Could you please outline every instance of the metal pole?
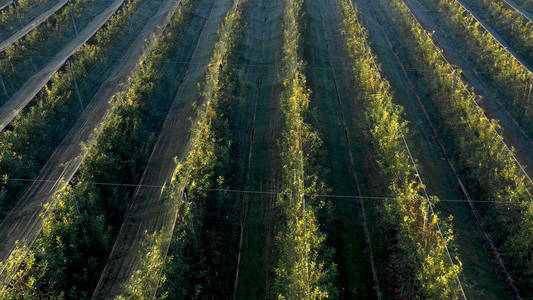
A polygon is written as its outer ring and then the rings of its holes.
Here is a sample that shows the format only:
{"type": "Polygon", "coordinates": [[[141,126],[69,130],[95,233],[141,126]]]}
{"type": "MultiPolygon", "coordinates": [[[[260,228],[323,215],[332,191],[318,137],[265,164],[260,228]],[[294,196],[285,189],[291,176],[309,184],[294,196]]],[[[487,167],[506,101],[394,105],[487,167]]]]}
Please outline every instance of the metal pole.
{"type": "Polygon", "coordinates": [[[73,198],[76,211],[78,215],[80,215],[80,211],[79,208],[78,203],[75,197],[73,198]]]}
{"type": "MultiPolygon", "coordinates": [[[[188,194],[187,189],[188,188],[184,188],[183,194],[183,198],[185,202],[189,202],[188,194]]],[[[192,219],[189,220],[191,220],[190,225],[192,234],[195,235],[195,232],[193,224],[192,219]]]]}
{"type": "MultiPolygon", "coordinates": [[[[189,217],[189,223],[193,237],[193,248],[194,248],[196,252],[197,247],[198,248],[196,236],[195,232],[194,225],[192,217],[189,217]]],[[[188,193],[187,188],[184,188],[183,195],[182,195],[185,202],[189,202],[188,193]]]]}
{"type": "Polygon", "coordinates": [[[7,89],[4,82],[3,78],[0,74],[0,84],[2,85],[3,91],[5,95],[5,96],[9,96],[8,93],[7,89]]]}
{"type": "Polygon", "coordinates": [[[16,11],[17,19],[21,28],[23,27],[22,21],[21,18],[19,8],[19,4],[18,6],[17,0],[14,0],[13,3],[14,6],[16,11]]]}
{"type": "Polygon", "coordinates": [[[531,82],[529,88],[528,97],[527,95],[525,106],[524,117],[527,116],[528,112],[529,112],[529,108],[531,101],[532,92],[533,88],[533,76],[531,76],[531,82]]]}
{"type": "Polygon", "coordinates": [[[82,112],[84,108],[82,100],[80,90],[79,92],[79,87],[74,73],[70,59],[67,60],[67,61],[70,72],[73,79],[74,84],[75,88],[80,104],[80,105],[82,112]]]}
{"type": "Polygon", "coordinates": [[[302,206],[303,210],[303,217],[305,223],[306,211],[306,203],[305,194],[303,197],[303,202],[302,206]]]}
{"type": "Polygon", "coordinates": [[[189,201],[187,192],[187,188],[185,188],[183,192],[183,197],[185,201],[186,202],[188,202],[189,201]]]}
{"type": "Polygon", "coordinates": [[[123,8],[126,15],[128,15],[128,6],[127,8],[128,1],[124,1],[123,4],[123,8]]]}
{"type": "Polygon", "coordinates": [[[78,31],[74,16],[71,4],[71,0],[69,0],[68,2],[67,0],[67,5],[68,3],[69,10],[71,17],[74,29],[76,35],[78,35],[78,31]]]}
{"type": "Polygon", "coordinates": [[[452,93],[455,89],[456,76],[457,74],[455,70],[453,70],[453,71],[452,86],[452,93]]]}
{"type": "Polygon", "coordinates": [[[30,55],[29,58],[30,63],[34,69],[35,72],[39,71],[38,70],[38,69],[34,62],[33,63],[33,59],[30,55]]]}
{"type": "Polygon", "coordinates": [[[428,246],[428,236],[426,233],[429,220],[430,216],[430,211],[431,209],[429,199],[426,207],[426,211],[424,219],[423,230],[425,244],[426,250],[428,246]]]}

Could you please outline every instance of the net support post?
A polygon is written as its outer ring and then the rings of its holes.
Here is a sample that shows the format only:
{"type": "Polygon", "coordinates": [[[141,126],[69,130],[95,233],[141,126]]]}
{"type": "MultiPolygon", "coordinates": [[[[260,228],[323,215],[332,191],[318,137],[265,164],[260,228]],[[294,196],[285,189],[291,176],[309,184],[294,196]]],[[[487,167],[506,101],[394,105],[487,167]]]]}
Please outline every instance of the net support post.
{"type": "Polygon", "coordinates": [[[2,88],[3,92],[5,96],[9,96],[8,93],[7,88],[4,81],[2,76],[0,74],[0,84],[2,88]]]}
{"type": "Polygon", "coordinates": [[[75,74],[72,67],[71,60],[69,59],[68,58],[67,62],[69,69],[70,72],[73,79],[73,81],[76,92],[80,105],[82,112],[84,108],[84,107],[81,95],[77,81],[75,74]]]}
{"type": "Polygon", "coordinates": [[[67,3],[71,17],[72,22],[74,30],[76,35],[78,35],[78,29],[75,20],[73,10],[71,4],[71,0],[68,0],[67,3]]]}

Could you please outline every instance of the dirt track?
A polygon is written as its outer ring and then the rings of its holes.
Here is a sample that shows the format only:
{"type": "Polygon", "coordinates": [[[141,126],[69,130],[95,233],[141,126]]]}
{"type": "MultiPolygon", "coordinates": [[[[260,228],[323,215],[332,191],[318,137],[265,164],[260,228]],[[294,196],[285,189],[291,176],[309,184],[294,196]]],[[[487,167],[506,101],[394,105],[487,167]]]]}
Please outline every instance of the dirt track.
{"type": "MultiPolygon", "coordinates": [[[[122,294],[122,284],[128,280],[133,272],[137,269],[142,242],[145,237],[144,232],[163,232],[166,239],[170,241],[177,212],[174,204],[162,201],[161,196],[161,188],[155,188],[150,186],[161,186],[169,184],[175,169],[174,157],[184,158],[189,143],[191,119],[194,115],[192,103],[199,98],[197,84],[202,81],[217,37],[216,32],[232,1],[228,0],[220,1],[202,0],[195,14],[206,20],[201,24],[193,23],[187,31],[187,46],[196,45],[185,49],[184,62],[188,59],[189,63],[180,65],[181,71],[176,81],[180,83],[171,107],[164,122],[146,168],[139,184],[143,185],[136,190],[107,264],[92,299],[110,299],[122,294]],[[151,212],[146,212],[149,207],[151,212]]],[[[155,294],[157,286],[154,286],[151,294],[155,294]]]]}
{"type": "MultiPolygon", "coordinates": [[[[0,238],[3,242],[0,246],[0,261],[4,261],[15,248],[15,241],[19,240],[31,245],[40,233],[43,221],[53,210],[55,202],[51,202],[52,196],[65,187],[74,175],[97,139],[99,134],[116,107],[112,98],[116,93],[125,90],[128,86],[128,78],[132,76],[139,66],[139,61],[150,52],[158,36],[160,36],[170,19],[170,8],[175,6],[177,0],[166,0],[160,7],[158,11],[148,22],[122,58],[122,62],[111,75],[102,85],[91,101],[86,107],[82,115],[41,170],[37,179],[27,190],[0,226],[0,238]]],[[[0,283],[2,287],[8,284],[12,274],[7,274],[2,271],[0,275],[0,283]]]]}
{"type": "Polygon", "coordinates": [[[0,52],[2,52],[23,37],[32,30],[48,19],[52,15],[58,11],[66,5],[69,0],[60,0],[57,4],[34,19],[21,29],[16,32],[8,38],[0,43],[0,52]]]}
{"type": "MultiPolygon", "coordinates": [[[[336,1],[328,0],[306,2],[305,7],[308,20],[306,42],[306,55],[309,65],[307,73],[312,93],[311,105],[317,109],[318,115],[317,127],[324,142],[327,153],[327,161],[322,162],[322,169],[330,171],[324,177],[334,195],[359,195],[368,194],[362,187],[367,175],[361,171],[364,162],[361,156],[369,151],[362,139],[362,128],[360,122],[354,121],[361,116],[355,97],[356,93],[352,85],[353,77],[350,71],[351,62],[345,49],[344,39],[340,34],[341,21],[336,1]]],[[[375,229],[369,226],[369,212],[373,210],[372,205],[367,205],[363,199],[356,200],[352,199],[326,199],[335,202],[337,226],[332,226],[328,235],[336,251],[335,261],[339,269],[338,287],[341,291],[341,297],[372,298],[381,299],[382,295],[373,244],[375,229]]]]}
{"type": "Polygon", "coordinates": [[[25,108],[58,70],[64,65],[67,60],[72,55],[96,33],[118,9],[122,4],[124,0],[116,0],[99,15],[92,20],[90,24],[62,49],[47,65],[25,82],[23,86],[0,108],[0,132],[25,108]]]}

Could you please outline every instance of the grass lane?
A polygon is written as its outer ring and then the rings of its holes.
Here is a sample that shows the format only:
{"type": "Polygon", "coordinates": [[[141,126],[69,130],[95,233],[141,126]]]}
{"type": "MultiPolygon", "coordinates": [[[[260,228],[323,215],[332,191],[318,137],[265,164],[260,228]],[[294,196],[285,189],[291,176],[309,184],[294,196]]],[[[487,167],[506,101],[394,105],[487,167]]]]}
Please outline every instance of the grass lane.
{"type": "MultiPolygon", "coordinates": [[[[331,189],[331,193],[337,195],[368,195],[369,192],[366,183],[371,177],[368,169],[363,171],[368,160],[372,157],[365,141],[359,121],[362,113],[353,102],[351,97],[354,93],[352,83],[353,77],[346,66],[350,64],[339,32],[340,22],[336,3],[332,1],[308,1],[305,5],[307,20],[305,44],[305,56],[308,63],[307,73],[312,91],[311,104],[318,121],[315,125],[323,138],[326,152],[321,161],[321,166],[325,171],[323,177],[331,189]]],[[[379,285],[379,278],[383,278],[385,265],[380,253],[384,251],[384,243],[375,238],[380,232],[373,205],[362,199],[325,199],[335,202],[335,217],[332,224],[328,229],[329,244],[336,248],[336,262],[339,267],[338,288],[343,298],[364,297],[377,297],[379,285]],[[373,262],[377,266],[376,275],[373,271],[373,262]],[[372,246],[369,247],[367,238],[372,246]]],[[[373,182],[377,186],[379,182],[373,182]]]]}
{"type": "MultiPolygon", "coordinates": [[[[261,0],[248,2],[247,25],[244,35],[238,61],[240,72],[239,81],[240,88],[236,96],[239,100],[232,113],[231,127],[233,132],[232,157],[234,171],[233,188],[241,190],[266,191],[276,191],[275,174],[279,162],[269,154],[269,149],[277,144],[272,142],[270,134],[271,125],[275,125],[279,115],[278,103],[280,82],[277,66],[281,49],[282,35],[281,25],[284,2],[280,0],[272,1],[261,0]]],[[[234,195],[235,199],[239,199],[243,204],[241,215],[241,254],[234,294],[239,299],[264,298],[267,294],[268,278],[274,267],[266,255],[272,250],[267,247],[268,227],[268,214],[275,214],[277,210],[267,207],[270,196],[266,195],[244,193],[234,195]]]]}

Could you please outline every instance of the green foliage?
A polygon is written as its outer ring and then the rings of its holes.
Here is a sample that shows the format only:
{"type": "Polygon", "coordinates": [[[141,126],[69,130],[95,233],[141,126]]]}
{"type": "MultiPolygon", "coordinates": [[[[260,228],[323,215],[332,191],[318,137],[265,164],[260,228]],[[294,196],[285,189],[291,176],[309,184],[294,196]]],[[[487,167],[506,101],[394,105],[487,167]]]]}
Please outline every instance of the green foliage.
{"type": "MultiPolygon", "coordinates": [[[[0,54],[0,73],[4,80],[11,97],[22,85],[29,78],[48,63],[53,56],[57,54],[58,50],[68,43],[75,35],[71,19],[69,7],[65,6],[37,27],[0,54]]],[[[71,7],[78,26],[78,30],[82,30],[89,22],[92,14],[99,13],[107,6],[101,4],[101,0],[94,1],[88,0],[79,0],[69,6],[71,7]]],[[[0,95],[0,105],[9,99],[2,92],[0,95]]]]}
{"type": "Polygon", "coordinates": [[[444,133],[450,144],[449,149],[457,149],[454,154],[462,173],[467,178],[466,183],[477,199],[487,199],[514,203],[518,205],[500,204],[485,205],[479,209],[487,213],[486,218],[493,238],[503,254],[506,265],[524,295],[530,295],[529,288],[533,283],[533,204],[529,184],[513,156],[513,150],[507,148],[498,132],[501,128],[496,121],[488,119],[481,108],[477,104],[478,98],[460,78],[458,71],[448,64],[441,54],[441,50],[433,44],[431,37],[412,16],[402,1],[396,0],[386,3],[398,13],[398,21],[409,33],[409,41],[413,46],[413,60],[421,70],[430,70],[419,75],[425,80],[432,95],[431,99],[437,108],[445,129],[444,133]]]}
{"type": "MultiPolygon", "coordinates": [[[[461,297],[461,290],[456,279],[461,270],[461,263],[456,256],[455,262],[451,262],[446,249],[453,246],[453,232],[447,223],[434,214],[429,214],[430,220],[425,219],[428,208],[423,186],[417,175],[404,142],[404,138],[408,133],[407,122],[403,120],[401,107],[393,103],[393,97],[389,83],[381,74],[381,69],[376,63],[369,44],[367,31],[358,19],[358,11],[349,0],[339,0],[343,22],[342,33],[346,41],[348,51],[353,61],[352,68],[358,92],[357,98],[365,107],[367,121],[380,167],[389,182],[388,189],[397,200],[386,203],[388,222],[397,230],[399,247],[405,259],[402,268],[413,269],[415,274],[406,274],[417,278],[400,278],[403,284],[400,288],[402,296],[414,298],[412,286],[417,285],[424,297],[433,299],[440,298],[453,299],[461,297]],[[437,223],[446,223],[444,232],[440,232],[437,223]]],[[[436,203],[437,199],[433,197],[431,202],[436,203]]]]}
{"type": "MultiPolygon", "coordinates": [[[[124,288],[127,296],[121,296],[117,297],[117,300],[133,299],[144,299],[148,300],[153,298],[153,294],[150,294],[152,286],[159,286],[166,281],[166,276],[160,276],[165,260],[165,249],[163,245],[165,243],[163,234],[158,232],[151,234],[145,233],[145,238],[142,244],[142,249],[143,249],[139,255],[141,259],[139,268],[133,273],[129,281],[125,284],[124,288]]],[[[161,297],[163,300],[165,297],[161,297]]]]}
{"type": "Polygon", "coordinates": [[[169,84],[159,74],[166,64],[164,58],[170,56],[181,39],[181,29],[190,16],[192,4],[185,2],[172,20],[167,33],[157,43],[154,49],[146,61],[146,68],[140,69],[133,79],[130,88],[124,93],[116,96],[117,106],[115,113],[104,127],[95,145],[89,152],[73,183],[57,196],[55,200],[58,204],[53,214],[44,224],[43,232],[30,252],[35,260],[22,266],[30,269],[10,285],[8,291],[15,299],[20,297],[41,298],[87,299],[91,296],[109,254],[111,244],[115,237],[133,189],[114,186],[93,185],[92,182],[105,182],[126,183],[137,182],[148,158],[156,130],[160,128],[164,114],[169,105],[168,98],[160,93],[169,84]]]}
{"type": "Polygon", "coordinates": [[[278,299],[317,299],[334,298],[337,292],[333,286],[336,274],[336,266],[330,263],[329,249],[324,245],[325,235],[320,231],[315,211],[317,200],[315,196],[305,198],[304,194],[316,195],[323,185],[318,182],[318,176],[313,171],[312,158],[323,143],[317,134],[304,120],[309,108],[310,92],[306,86],[306,78],[302,72],[303,62],[300,57],[301,34],[300,30],[302,0],[289,0],[285,9],[284,20],[284,42],[283,49],[284,77],[283,88],[280,102],[284,120],[281,138],[279,142],[283,174],[281,185],[282,191],[277,200],[277,204],[281,207],[282,217],[277,226],[276,242],[278,259],[275,269],[276,279],[275,286],[278,299]],[[305,216],[302,209],[306,200],[305,216]]]}
{"type": "Polygon", "coordinates": [[[17,247],[9,257],[5,266],[0,261],[0,269],[6,267],[9,273],[13,270],[18,270],[15,274],[10,289],[3,290],[3,299],[32,299],[33,295],[35,295],[37,289],[35,276],[39,277],[42,270],[38,272],[34,272],[35,256],[31,251],[27,256],[28,249],[26,245],[17,245],[17,247]],[[35,274],[28,280],[29,273],[31,272],[35,274]]]}
{"type": "MultiPolygon", "coordinates": [[[[15,7],[11,5],[0,12],[0,39],[3,40],[20,28],[20,25],[18,21],[15,7]]],[[[50,0],[20,0],[18,1],[20,17],[22,21],[22,25],[28,22],[38,13],[36,12],[41,12],[38,8],[44,7],[48,7],[50,3],[56,1],[50,0]]]]}
{"type": "Polygon", "coordinates": [[[78,214],[75,205],[79,205],[82,209],[86,208],[86,203],[82,202],[85,196],[80,188],[74,189],[69,188],[57,196],[58,205],[50,219],[44,224],[43,232],[11,283],[8,289],[8,299],[18,299],[24,296],[31,299],[40,298],[88,298],[91,291],[83,291],[83,285],[90,285],[97,280],[103,258],[101,253],[109,248],[107,238],[107,229],[102,216],[95,216],[85,210],[78,214]]]}
{"type": "MultiPolygon", "coordinates": [[[[19,114],[12,122],[10,127],[0,133],[0,176],[7,178],[34,178],[39,170],[44,164],[54,149],[58,145],[81,112],[79,102],[75,93],[73,79],[69,69],[65,67],[52,76],[50,83],[36,97],[37,105],[31,107],[28,112],[19,114]]],[[[98,31],[90,43],[86,44],[73,56],[72,67],[79,84],[80,91],[83,99],[90,99],[95,92],[95,88],[106,78],[102,74],[117,63],[100,58],[107,55],[119,46],[113,43],[121,35],[126,34],[125,30],[132,20],[127,18],[123,10],[111,17],[102,29],[98,31]]],[[[21,192],[27,187],[28,182],[6,182],[0,184],[0,191],[4,191],[4,196],[0,195],[0,218],[14,203],[19,197],[21,192]]],[[[128,12],[135,13],[142,0],[130,1],[128,12]]],[[[128,33],[134,32],[132,27],[128,33]]]]}
{"type": "Polygon", "coordinates": [[[497,29],[507,37],[514,50],[528,62],[533,64],[533,54],[531,50],[533,47],[533,23],[530,22],[514,9],[501,0],[475,0],[476,4],[478,4],[479,8],[486,12],[490,24],[494,24],[495,29],[497,29]]]}
{"type": "MultiPolygon", "coordinates": [[[[505,96],[504,103],[506,107],[531,136],[533,132],[533,108],[527,111],[529,86],[533,83],[533,74],[522,65],[482,27],[480,23],[455,0],[432,0],[438,7],[439,12],[444,16],[447,23],[454,32],[464,37],[460,40],[465,42],[467,56],[475,62],[479,69],[481,76],[487,79],[497,87],[505,96]]],[[[511,33],[513,45],[520,53],[525,54],[526,60],[532,58],[533,36],[533,24],[526,21],[512,9],[507,9],[505,4],[500,1],[481,0],[494,18],[493,21],[507,29],[505,33],[511,33]]]]}
{"type": "Polygon", "coordinates": [[[165,197],[178,202],[179,212],[169,251],[169,258],[163,270],[167,280],[158,295],[176,299],[205,298],[219,297],[231,294],[231,287],[224,275],[229,274],[223,269],[234,267],[234,261],[228,258],[228,252],[222,251],[224,239],[231,239],[227,218],[227,197],[216,193],[211,190],[228,188],[227,180],[230,170],[229,150],[231,145],[231,135],[229,124],[230,108],[234,99],[233,95],[236,87],[236,74],[234,64],[242,33],[242,16],[246,6],[246,1],[238,1],[239,5],[236,10],[228,13],[217,32],[218,40],[214,48],[204,80],[201,85],[200,104],[197,108],[195,121],[192,126],[188,152],[186,158],[178,162],[171,185],[165,197]],[[189,202],[185,202],[182,195],[184,187],[187,187],[189,202]]]}
{"type": "MultiPolygon", "coordinates": [[[[221,25],[218,31],[219,40],[215,45],[208,69],[202,87],[201,97],[206,103],[197,107],[197,120],[192,129],[191,147],[186,160],[176,167],[175,181],[189,187],[192,198],[200,198],[207,197],[207,190],[216,186],[223,181],[218,179],[217,174],[222,174],[226,172],[219,172],[229,167],[228,154],[231,143],[229,139],[229,129],[227,119],[228,115],[224,110],[231,99],[231,93],[235,84],[230,69],[234,67],[227,64],[230,57],[240,41],[239,33],[242,29],[241,18],[241,10],[229,14],[221,25]]],[[[221,184],[220,189],[226,186],[221,184]]]]}

